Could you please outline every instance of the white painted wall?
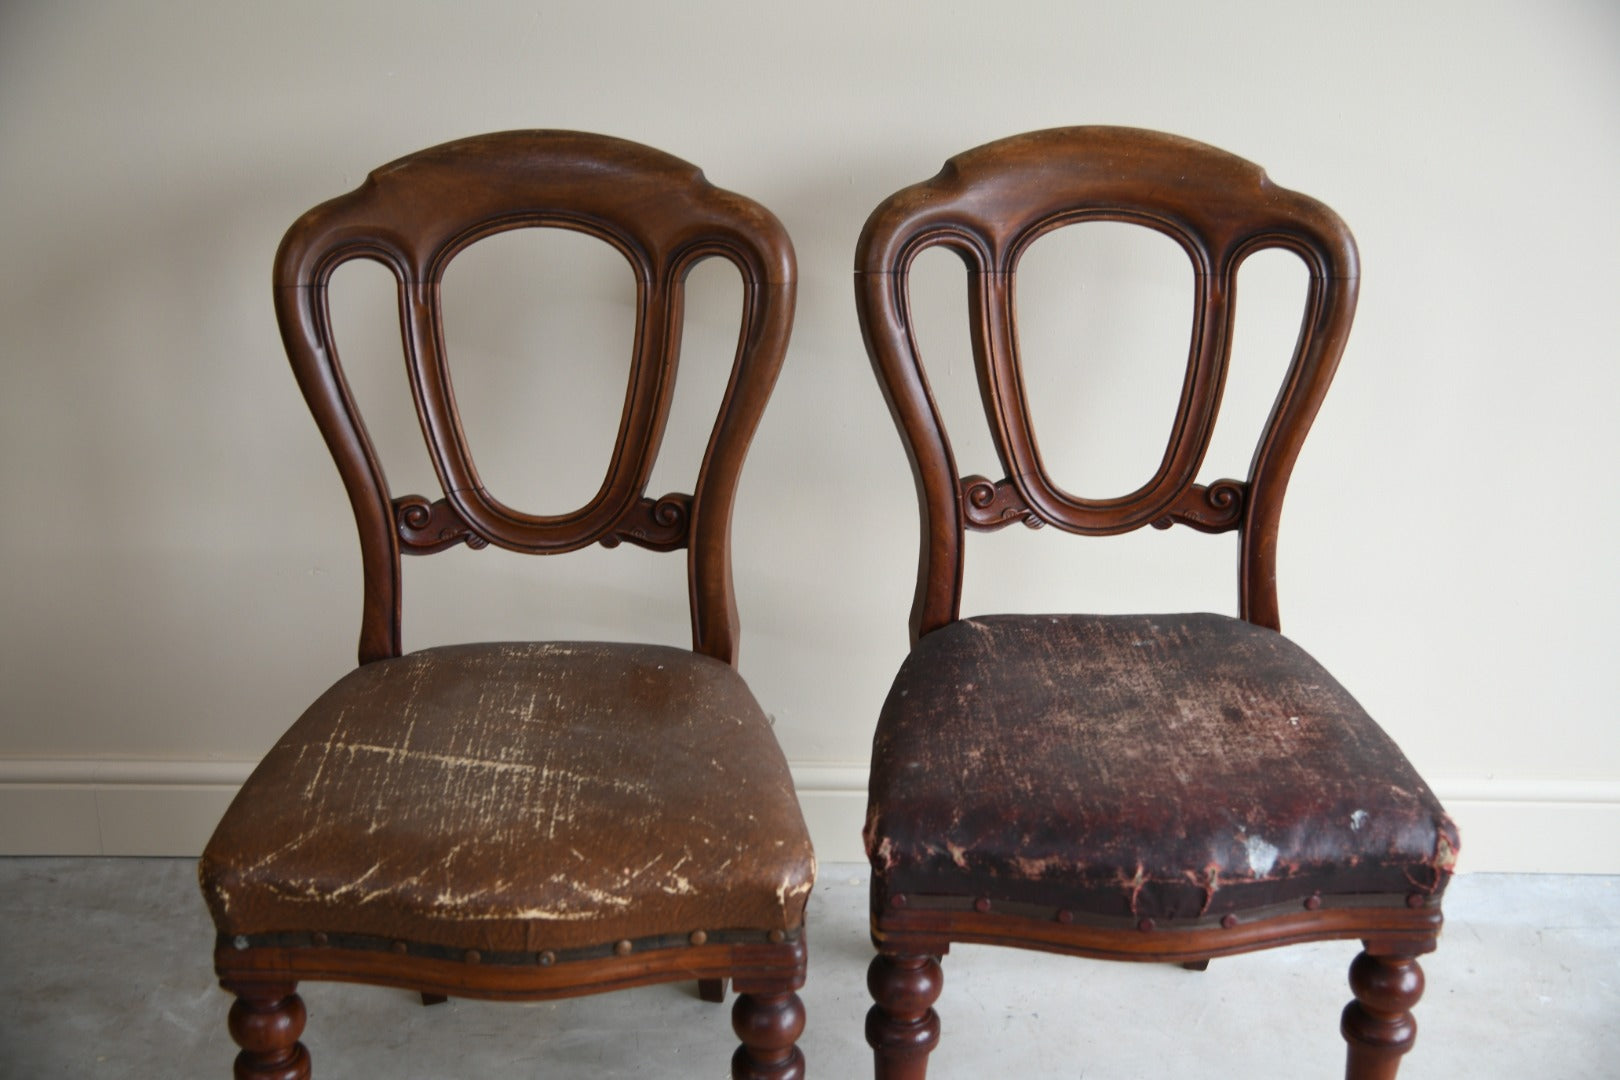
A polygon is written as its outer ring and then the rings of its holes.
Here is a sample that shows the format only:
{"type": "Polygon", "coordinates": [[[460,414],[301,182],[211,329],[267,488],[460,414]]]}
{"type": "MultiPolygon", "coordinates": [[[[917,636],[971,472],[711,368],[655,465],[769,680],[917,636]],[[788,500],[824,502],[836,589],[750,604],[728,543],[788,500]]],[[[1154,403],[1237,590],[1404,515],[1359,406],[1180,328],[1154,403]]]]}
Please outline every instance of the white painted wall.
{"type": "MultiPolygon", "coordinates": [[[[351,663],[358,616],[358,561],[344,494],[281,357],[267,282],[276,241],[297,214],[402,153],[477,131],[546,126],[605,131],[669,150],[776,210],[796,240],[801,272],[799,317],[787,368],[749,464],[736,533],[745,673],[770,711],[798,777],[824,859],[854,858],[867,742],[887,681],[903,653],[916,530],[909,476],[859,343],[848,276],[855,237],[869,208],[959,150],[1026,129],[1095,121],[1166,129],[1229,148],[1338,209],[1359,236],[1365,271],[1360,316],[1339,380],[1300,463],[1282,528],[1284,625],[1359,694],[1446,798],[1463,825],[1465,869],[1620,871],[1620,739],[1615,736],[1617,461],[1620,354],[1612,328],[1620,281],[1620,8],[1610,3],[1269,4],[595,2],[5,5],[0,21],[0,852],[195,852],[235,783],[307,701],[351,663]]],[[[605,446],[559,461],[555,452],[622,380],[626,273],[605,250],[515,240],[468,256],[446,285],[458,375],[488,427],[485,470],[498,492],[560,510],[576,492],[554,470],[572,465],[594,486],[605,446]],[[533,364],[536,351],[604,358],[570,376],[533,364]],[[555,290],[567,321],[525,306],[542,287],[555,290]],[[561,385],[587,403],[559,407],[561,385]]],[[[1049,448],[1071,486],[1096,495],[1132,486],[1170,415],[1147,391],[1182,359],[1185,316],[1165,298],[1187,276],[1152,238],[1128,245],[1102,228],[1098,244],[1045,241],[1025,292],[1043,411],[1076,401],[1093,409],[1049,448]],[[1097,253],[1120,255],[1125,269],[1073,284],[1097,253]],[[1096,451],[1095,430],[1130,444],[1118,459],[1096,451]]],[[[552,635],[684,638],[679,559],[621,550],[553,562],[466,551],[408,564],[407,642],[552,635]]],[[[973,609],[1232,608],[1231,543],[1179,530],[1111,543],[1006,534],[975,541],[968,596],[973,609]]],[[[403,411],[386,281],[367,267],[339,285],[340,332],[363,397],[395,409],[378,424],[397,490],[427,490],[430,475],[403,411]]],[[[966,390],[957,268],[944,255],[920,269],[925,348],[959,390],[943,391],[966,467],[992,469],[966,390]]],[[[1257,412],[1294,322],[1267,328],[1299,281],[1282,257],[1247,278],[1233,406],[1257,412]]],[[[713,387],[728,357],[736,281],[717,264],[698,271],[682,395],[713,387]]],[[[688,465],[661,473],[657,490],[684,485],[702,435],[692,400],[670,446],[688,465]]],[[[1224,429],[1210,475],[1241,471],[1248,444],[1224,429]]]]}

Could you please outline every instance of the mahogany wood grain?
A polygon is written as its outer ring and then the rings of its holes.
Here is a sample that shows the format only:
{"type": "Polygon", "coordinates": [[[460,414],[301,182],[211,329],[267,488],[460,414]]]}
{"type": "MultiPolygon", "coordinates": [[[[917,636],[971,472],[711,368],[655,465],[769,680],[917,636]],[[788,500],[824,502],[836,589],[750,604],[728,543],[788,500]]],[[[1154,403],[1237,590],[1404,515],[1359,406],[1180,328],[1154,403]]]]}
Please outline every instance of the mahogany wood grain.
{"type": "Polygon", "coordinates": [[[309,210],[289,231],[275,259],[275,303],[286,348],[301,387],[346,483],[361,539],[366,588],[360,662],[400,655],[400,553],[425,554],[462,542],[536,553],[556,553],[647,534],[650,521],[661,529],[651,546],[689,548],[694,648],[731,663],[737,647],[728,537],[730,516],[742,462],[782,362],[793,318],[796,272],[793,249],[778,220],[755,202],[711,186],[697,168],[672,156],[625,141],[583,133],[550,131],[481,136],[425,150],[375,170],[358,190],[309,210]],[[587,505],[565,514],[537,515],[505,505],[484,487],[463,431],[450,382],[440,301],[442,273],[455,255],[476,241],[509,229],[557,227],[599,238],[622,253],[637,278],[637,329],[626,405],[603,484],[587,505]],[[332,272],[354,258],[378,261],[397,277],[407,371],[444,498],[393,497],[338,360],[327,298],[332,272]],[[694,265],[714,256],[732,263],[743,277],[743,313],[737,356],[693,492],[642,503],[668,413],[678,358],[685,279],[694,265]]]}
{"type": "Polygon", "coordinates": [[[1375,955],[1370,949],[1361,953],[1351,964],[1350,981],[1355,998],[1344,1010],[1340,1028],[1348,1045],[1347,1080],[1395,1080],[1401,1056],[1410,1050],[1416,1036],[1416,1024],[1410,1012],[1424,990],[1423,974],[1416,958],[1404,955],[1375,955]]]}
{"type": "Polygon", "coordinates": [[[914,639],[959,617],[964,531],[1025,514],[1069,532],[1105,536],[1178,520],[1209,530],[1240,529],[1240,601],[1244,619],[1275,629],[1279,625],[1275,584],[1276,534],[1282,500],[1295,459],[1336,369],[1356,306],[1359,272],[1355,243],[1339,216],[1312,198],[1277,187],[1254,164],[1188,140],[1126,128],[1093,127],[1034,132],[956,155],[934,179],[897,192],[872,212],[859,239],[855,280],[857,305],[868,350],[912,458],[923,517],[924,543],[912,620],[914,639]],[[1084,221],[1130,222],[1163,233],[1183,247],[1195,270],[1193,335],[1172,437],[1154,475],[1129,496],[1097,500],[1071,495],[1051,479],[1038,449],[1019,361],[1013,289],[1019,259],[1035,240],[1054,229],[1084,221]],[[1256,447],[1247,480],[1222,480],[1206,489],[1194,484],[1214,427],[1229,358],[1237,271],[1248,257],[1267,248],[1287,249],[1302,258],[1310,275],[1305,316],[1285,381],[1256,447]],[[911,325],[908,272],[918,254],[935,246],[954,251],[968,267],[972,341],[986,412],[1006,479],[966,478],[976,492],[987,485],[999,490],[965,500],[952,449],[932,396],[911,325]],[[990,523],[967,509],[963,502],[1006,505],[990,523]]]}
{"type": "Polygon", "coordinates": [[[734,1080],[804,1080],[805,1066],[803,1055],[795,1044],[804,1027],[806,1011],[796,993],[790,992],[775,993],[744,993],[739,996],[733,1010],[733,1027],[741,1043],[733,1058],[732,1073],[734,1080]]]}
{"type": "MultiPolygon", "coordinates": [[[[875,1003],[866,1016],[866,1041],[874,1049],[877,1080],[923,1080],[928,1056],[940,1039],[940,1020],[932,1006],[943,990],[943,977],[938,956],[881,952],[870,962],[867,979],[868,989],[875,1003]]],[[[949,946],[941,946],[939,955],[949,946]]]]}
{"type": "Polygon", "coordinates": [[[874,915],[873,936],[881,949],[935,953],[951,942],[1024,947],[1098,959],[1183,963],[1312,941],[1378,938],[1383,946],[1414,954],[1433,951],[1443,919],[1438,905],[1415,908],[1403,906],[1248,912],[1227,926],[1215,921],[1198,928],[1126,918],[1106,923],[1082,919],[1064,923],[1056,918],[1028,918],[1003,911],[986,913],[909,905],[903,909],[890,908],[874,915]]]}
{"type": "Polygon", "coordinates": [[[298,1040],[306,1021],[305,1008],[292,983],[255,983],[226,980],[223,985],[238,996],[229,1013],[229,1031],[241,1049],[234,1070],[237,1080],[308,1080],[311,1074],[309,1053],[298,1040]]]}
{"type": "Polygon", "coordinates": [[[216,947],[214,961],[222,980],[253,983],[314,980],[350,982],[394,987],[454,997],[490,1000],[543,1000],[570,997],[663,982],[730,978],[736,988],[797,989],[803,985],[807,953],[803,934],[782,943],[710,944],[610,955],[591,960],[513,964],[482,962],[480,958],[448,959],[394,952],[333,947],[251,947],[240,950],[225,942],[216,947]]]}

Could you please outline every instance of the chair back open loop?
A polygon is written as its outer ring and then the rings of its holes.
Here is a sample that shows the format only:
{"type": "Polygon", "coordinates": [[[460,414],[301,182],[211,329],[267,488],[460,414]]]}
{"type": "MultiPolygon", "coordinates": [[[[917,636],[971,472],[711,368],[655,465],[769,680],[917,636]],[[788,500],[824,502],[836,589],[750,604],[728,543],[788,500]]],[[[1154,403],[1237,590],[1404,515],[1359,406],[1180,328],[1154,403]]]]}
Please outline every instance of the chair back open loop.
{"type": "Polygon", "coordinates": [[[868,218],[856,251],[856,295],[867,347],[912,460],[923,516],[919,576],[912,618],[913,640],[959,617],[965,530],[999,528],[1021,520],[1086,535],[1109,535],[1181,523],[1207,532],[1240,531],[1239,607],[1245,620],[1279,628],[1275,581],[1277,524],[1290,471],[1338,363],[1354,315],[1359,271],[1354,240],[1339,216],[1315,199],[1275,186],[1259,167],[1226,152],[1179,137],[1128,128],[1076,127],[1018,135],[952,157],[935,177],[890,196],[868,218]],[[1034,433],[1021,365],[1014,302],[1017,265],[1031,243],[1056,228],[1087,221],[1119,222],[1153,228],[1185,250],[1194,271],[1192,334],[1179,403],[1163,458],[1154,474],[1132,493],[1115,498],[1089,499],[1068,492],[1050,477],[1034,433]],[[1244,479],[1197,483],[1218,412],[1230,354],[1237,270],[1249,255],[1271,247],[1293,251],[1310,273],[1304,316],[1292,358],[1244,479]],[[916,344],[909,302],[909,270],[918,253],[937,245],[953,250],[968,267],[972,342],[985,413],[1005,477],[960,476],[916,344]]]}
{"type": "Polygon", "coordinates": [[[361,663],[400,655],[400,554],[432,554],[461,543],[550,555],[623,540],[660,551],[687,548],[694,649],[734,664],[737,630],[729,556],[729,524],[740,467],[785,353],[795,302],[795,261],[791,244],[778,219],[750,199],[711,186],[698,168],[669,155],[616,138],[567,131],[521,131],[474,137],[413,154],[374,171],[359,189],[312,209],[290,228],[275,259],[277,317],[295,373],[345,482],[360,531],[366,597],[360,646],[361,663]],[[621,252],[636,279],[636,330],[628,385],[614,448],[597,494],[577,510],[555,515],[528,514],[495,498],[481,480],[460,422],[445,344],[440,289],[445,268],[466,247],[498,232],[533,227],[563,228],[596,237],[621,252]],[[404,353],[415,406],[443,496],[394,495],[345,380],[333,337],[326,291],[334,269],[360,257],[388,266],[397,280],[404,353]],[[694,489],[651,499],[645,493],[666,424],[679,356],[686,274],[709,256],[734,263],[743,279],[742,323],[733,368],[694,489]]]}

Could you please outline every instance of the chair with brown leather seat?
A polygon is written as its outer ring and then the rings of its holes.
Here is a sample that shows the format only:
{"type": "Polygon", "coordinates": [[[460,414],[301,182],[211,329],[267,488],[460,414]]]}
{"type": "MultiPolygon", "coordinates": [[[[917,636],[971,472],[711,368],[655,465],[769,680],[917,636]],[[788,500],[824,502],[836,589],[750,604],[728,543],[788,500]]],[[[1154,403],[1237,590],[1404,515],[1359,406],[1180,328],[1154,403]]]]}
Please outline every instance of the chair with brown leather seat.
{"type": "Polygon", "coordinates": [[[1143,130],[1085,126],[1016,136],[953,157],[936,177],[892,195],[870,215],[856,252],[856,296],[868,349],[913,465],[920,500],[922,543],[909,653],[882,708],[874,743],[865,841],[872,866],[873,999],[866,1029],[880,1077],[921,1078],[939,1035],[940,960],[954,941],[1004,945],[1107,959],[1205,964],[1210,958],[1307,940],[1362,939],[1342,1020],[1352,1080],[1392,1077],[1416,1033],[1410,1011],[1424,987],[1416,957],[1434,949],[1459,837],[1439,803],[1389,737],[1315,660],[1280,633],[1275,581],[1279,514],[1291,469],[1340,358],[1351,323],[1359,283],[1356,245],[1342,221],[1322,203],[1273,185],[1255,165],[1205,145],[1143,130]],[[1143,226],[1173,239],[1191,260],[1195,278],[1191,346],[1170,441],[1156,472],[1127,497],[1086,499],[1055,484],[1033,434],[1012,303],[1019,260],[1033,241],[1061,226],[1096,220],[1143,226]],[[1239,618],[1208,614],[960,616],[965,532],[1018,522],[1094,537],[1176,524],[1239,535],[1239,618]],[[1222,396],[1230,347],[1236,270],[1249,255],[1270,247],[1293,252],[1309,271],[1304,318],[1288,369],[1244,479],[1197,480],[1222,396]],[[919,356],[911,318],[909,273],[917,253],[939,245],[966,262],[977,382],[1004,477],[961,476],[919,356]]]}
{"type": "Polygon", "coordinates": [[[346,980],[421,990],[427,1002],[446,995],[499,999],[550,999],[661,981],[698,980],[710,1001],[735,984],[733,1076],[784,1079],[802,1076],[804,913],[815,865],[785,760],[761,709],[735,669],[738,636],[729,551],[730,521],[741,465],[784,356],[794,308],[795,256],[781,224],[757,203],[711,186],[693,165],[634,143],[582,133],[534,131],[476,137],[419,152],[376,170],[358,190],[312,209],[287,232],[274,266],[275,304],[291,365],[346,485],[360,533],[365,592],[358,667],[325,692],[269,751],[225,815],[200,862],[200,881],[218,931],[215,962],[221,984],[238,998],[229,1012],[239,1077],[308,1078],[298,980],[346,980]],[[470,244],[510,229],[567,229],[603,240],[624,255],[636,279],[636,335],[625,404],[604,482],[587,505],[564,515],[533,515],[500,502],[480,481],[456,407],[444,345],[439,286],[446,266],[470,244]],[[622,542],[686,552],[693,648],[585,642],[514,642],[445,646],[401,654],[400,557],[463,545],[545,555],[622,542]],[[397,277],[406,370],[442,497],[392,494],[334,351],[327,296],[333,269],[353,259],[377,260],[397,277]],[[742,329],[729,381],[691,494],[645,495],[674,387],[687,271],[713,255],[735,264],[743,283],[742,329]]]}

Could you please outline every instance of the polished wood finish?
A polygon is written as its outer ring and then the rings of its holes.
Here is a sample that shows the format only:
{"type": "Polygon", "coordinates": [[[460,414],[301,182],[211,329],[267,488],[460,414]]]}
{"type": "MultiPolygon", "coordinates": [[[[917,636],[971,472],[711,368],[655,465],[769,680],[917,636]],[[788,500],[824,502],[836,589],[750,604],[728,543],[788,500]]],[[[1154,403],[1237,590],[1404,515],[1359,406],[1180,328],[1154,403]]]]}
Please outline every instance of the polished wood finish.
{"type": "Polygon", "coordinates": [[[738,630],[729,547],[731,513],[744,457],[781,366],[793,316],[796,266],[783,226],[758,203],[710,185],[694,165],[635,143],[572,131],[517,131],[471,138],[422,151],[375,170],[358,190],[313,208],[289,229],[274,262],[275,306],[291,366],[345,484],[359,531],[364,585],[358,668],[336,684],[283,736],[238,795],[205,852],[199,873],[218,931],[214,959],[222,985],[238,996],[230,1015],[239,1077],[308,1079],[299,980],[334,980],[403,987],[431,1005],[455,997],[536,1001],[691,979],[705,1000],[722,1001],[728,979],[736,985],[737,1077],[798,1078],[806,954],[803,918],[814,862],[784,759],[764,713],[736,672],[738,630]],[[505,504],[483,485],[456,407],[439,298],[444,268],[472,243],[510,229],[567,228],[604,241],[624,256],[636,279],[636,333],[624,408],[602,485],[584,506],[567,514],[535,514],[505,504]],[[548,555],[623,543],[687,554],[692,650],[615,643],[530,642],[443,646],[402,656],[400,558],[465,546],[548,555]],[[441,492],[433,496],[392,492],[339,363],[327,297],[333,271],[355,258],[378,261],[396,276],[406,372],[441,492]],[[675,384],[688,271],[714,256],[740,271],[743,299],[737,350],[693,488],[647,496],[675,384]]]}
{"type": "Polygon", "coordinates": [[[1212,531],[1240,529],[1240,603],[1244,619],[1275,629],[1279,624],[1275,584],[1276,534],[1283,496],[1297,455],[1336,368],[1355,311],[1359,273],[1356,248],[1344,223],[1322,203],[1273,185],[1256,165],[1190,141],[1118,127],[1033,132],[956,156],[935,179],[897,193],[871,214],[859,242],[855,282],[862,332],[914,464],[925,538],[912,621],[916,638],[959,617],[965,530],[1029,517],[1081,535],[1109,535],[1179,521],[1212,531]],[[1032,242],[1053,229],[1084,221],[1116,221],[1149,227],[1174,239],[1192,260],[1198,283],[1188,364],[1171,440],[1155,475],[1127,497],[1099,500],[1072,495],[1053,482],[1038,451],[1019,365],[1013,287],[1019,258],[1032,242]],[[1266,247],[1293,251],[1310,272],[1305,318],[1285,381],[1256,449],[1248,479],[1195,483],[1212,432],[1229,359],[1237,271],[1245,259],[1266,247]],[[991,432],[1008,477],[992,483],[981,477],[959,478],[946,433],[930,392],[910,323],[908,274],[915,257],[934,246],[954,251],[967,264],[973,346],[991,432]]]}
{"type": "Polygon", "coordinates": [[[779,222],[759,204],[712,186],[691,164],[635,144],[576,132],[514,132],[459,141],[427,150],[375,170],[360,189],[311,210],[290,229],[275,259],[274,292],[283,341],[302,390],[343,476],[360,533],[365,580],[360,662],[400,655],[400,553],[426,554],[461,542],[535,553],[558,553],[624,538],[661,549],[689,549],[694,650],[733,663],[736,649],[736,611],[730,570],[729,523],[742,462],[785,353],[793,316],[796,274],[793,249],[779,222]],[[440,292],[443,270],[458,253],[484,237],[528,226],[562,228],[597,237],[617,249],[631,265],[637,282],[637,329],[626,405],[603,485],[586,505],[564,515],[536,515],[505,505],[483,486],[456,411],[445,348],[440,292]],[[378,261],[397,277],[407,371],[443,497],[393,496],[341,369],[326,300],[332,272],[354,258],[378,261]],[[685,278],[695,264],[713,256],[731,262],[742,275],[744,300],[737,358],[693,492],[648,499],[644,493],[667,418],[680,344],[685,278]]]}
{"type": "Polygon", "coordinates": [[[802,1080],[805,1074],[804,1057],[795,1044],[805,1024],[805,1009],[795,993],[741,993],[733,1009],[733,1027],[741,1043],[733,1058],[732,1073],[734,1080],[802,1080]]]}
{"type": "Polygon", "coordinates": [[[306,1022],[305,1008],[292,983],[252,983],[222,979],[222,985],[237,995],[229,1014],[228,1026],[233,1039],[242,1048],[235,1063],[234,1075],[239,1080],[308,1080],[311,1074],[308,1050],[298,1041],[306,1022]]]}
{"type": "Polygon", "coordinates": [[[671,981],[732,978],[740,994],[745,979],[758,986],[801,988],[807,961],[803,932],[785,940],[771,943],[763,933],[755,944],[670,945],[659,949],[616,951],[595,959],[551,962],[543,952],[531,963],[496,963],[485,957],[439,958],[402,951],[310,946],[235,946],[224,942],[216,948],[214,959],[222,978],[253,983],[312,980],[351,982],[395,987],[454,997],[494,1000],[549,1000],[671,981]]]}
{"type": "Polygon", "coordinates": [[[1410,1011],[1420,998],[1424,988],[1423,973],[1415,957],[1399,955],[1374,955],[1370,946],[1351,963],[1350,982],[1355,998],[1343,1011],[1340,1028],[1348,1045],[1347,1080],[1394,1080],[1401,1056],[1411,1049],[1416,1033],[1416,1024],[1410,1011]]]}
{"type": "MultiPolygon", "coordinates": [[[[940,1019],[932,1007],[943,989],[943,976],[938,956],[880,952],[870,963],[867,979],[868,989],[874,1001],[866,1019],[866,1040],[874,1050],[877,1080],[922,1080],[926,1072],[927,1057],[939,1041],[940,1019]]],[[[941,944],[940,956],[949,946],[941,944]]]]}
{"type": "Polygon", "coordinates": [[[1410,1044],[1421,977],[1414,957],[1434,949],[1441,924],[1440,898],[1457,854],[1457,831],[1396,746],[1316,662],[1281,637],[1275,577],[1279,515],[1293,466],[1339,362],[1355,311],[1359,274],[1356,248],[1346,225],[1322,203],[1276,186],[1254,164],[1186,139],[1120,127],[1035,131],[956,155],[936,177],[894,194],[870,215],[856,251],[855,293],[865,343],[912,465],[922,526],[911,626],[913,649],[878,722],[866,840],[872,865],[873,1007],[866,1024],[877,1076],[921,1080],[938,1035],[939,958],[956,942],[1002,945],[1105,959],[1170,962],[1201,970],[1214,957],[1322,939],[1363,939],[1343,1023],[1351,1080],[1387,1079],[1410,1044]],[[1171,237],[1195,269],[1191,342],[1175,422],[1160,465],[1134,492],[1114,499],[1087,499],[1056,484],[1039,452],[1020,363],[1013,294],[1020,255],[1050,230],[1089,220],[1132,223],[1171,237]],[[1094,537],[1182,524],[1203,532],[1238,531],[1240,621],[1216,616],[960,616],[965,533],[1018,523],[1094,537]],[[1293,252],[1310,275],[1297,344],[1245,478],[1198,481],[1219,408],[1231,345],[1237,270],[1250,255],[1271,247],[1293,252]],[[1004,476],[961,476],[916,343],[908,278],[916,255],[935,246],[954,251],[967,266],[970,325],[979,389],[1004,476]],[[1383,798],[1373,812],[1333,799],[1383,798]]]}
{"type": "Polygon", "coordinates": [[[1185,963],[1311,941],[1377,938],[1395,948],[1416,954],[1431,951],[1443,921],[1438,903],[1410,907],[1381,904],[1373,897],[1363,906],[1307,911],[1256,910],[1244,916],[1180,928],[1176,923],[1130,918],[1107,922],[1079,919],[1065,923],[1059,915],[1028,917],[1003,910],[984,913],[921,906],[921,896],[904,907],[873,911],[874,935],[883,947],[938,955],[952,942],[1021,947],[1098,959],[1185,963]]]}

